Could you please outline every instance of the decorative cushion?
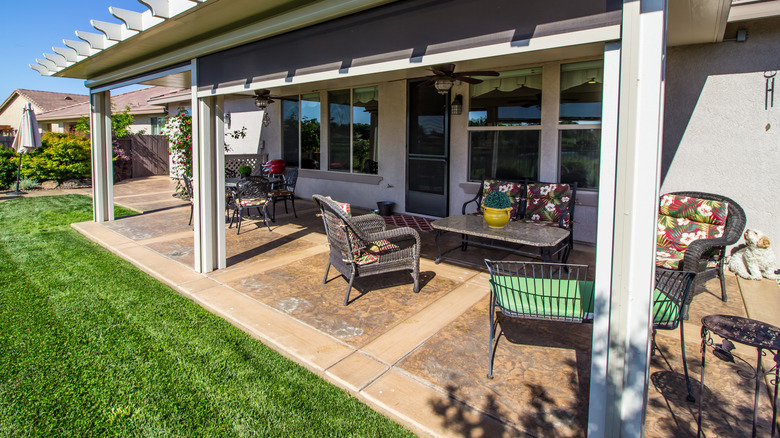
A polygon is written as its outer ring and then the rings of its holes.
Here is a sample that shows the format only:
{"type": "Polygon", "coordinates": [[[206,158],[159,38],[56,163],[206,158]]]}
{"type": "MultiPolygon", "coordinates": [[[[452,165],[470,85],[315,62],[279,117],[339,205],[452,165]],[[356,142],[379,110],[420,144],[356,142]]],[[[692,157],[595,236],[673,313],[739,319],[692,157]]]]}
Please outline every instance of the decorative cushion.
{"type": "Polygon", "coordinates": [[[259,206],[263,205],[267,203],[267,199],[265,198],[248,198],[246,199],[242,199],[239,201],[239,205],[243,207],[250,207],[259,206]]]}
{"type": "Polygon", "coordinates": [[[372,246],[367,250],[372,253],[379,254],[390,252],[400,249],[399,246],[385,239],[372,242],[372,246]]]}
{"type": "Polygon", "coordinates": [[[656,253],[656,266],[672,270],[678,270],[679,266],[682,261],[684,257],[684,252],[675,250],[670,248],[665,248],[658,245],[656,253]]]}
{"type": "MultiPolygon", "coordinates": [[[[519,183],[497,180],[484,180],[482,191],[482,199],[484,199],[490,191],[497,190],[504,192],[509,196],[512,209],[510,216],[510,220],[515,220],[519,212],[519,208],[521,200],[523,184],[519,183]]],[[[477,213],[479,215],[484,215],[481,204],[477,213]]]]}
{"type": "Polygon", "coordinates": [[[724,202],[673,195],[662,195],[657,225],[657,246],[667,251],[671,250],[684,252],[691,242],[699,239],[718,238],[723,236],[725,228],[725,223],[728,211],[728,204],[724,202]]]}
{"type": "Polygon", "coordinates": [[[529,184],[527,188],[527,201],[525,215],[524,219],[534,221],[546,221],[551,222],[557,225],[563,216],[563,226],[568,227],[570,220],[568,212],[571,199],[571,187],[567,184],[529,184]]]}

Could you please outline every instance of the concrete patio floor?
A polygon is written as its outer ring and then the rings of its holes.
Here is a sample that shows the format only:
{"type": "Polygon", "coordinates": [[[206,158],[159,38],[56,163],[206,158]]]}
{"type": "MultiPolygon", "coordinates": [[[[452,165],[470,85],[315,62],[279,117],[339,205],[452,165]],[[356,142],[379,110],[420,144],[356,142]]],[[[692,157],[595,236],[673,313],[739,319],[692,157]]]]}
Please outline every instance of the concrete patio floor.
{"type": "MultiPolygon", "coordinates": [[[[189,204],[171,196],[175,187],[168,177],[150,177],[115,184],[115,203],[145,212],[106,223],[85,222],[73,225],[76,230],[298,363],[422,436],[586,436],[587,428],[591,325],[537,321],[503,322],[506,335],[498,343],[493,380],[487,380],[488,292],[486,271],[448,263],[434,264],[435,246],[432,233],[422,233],[421,292],[413,294],[411,277],[403,272],[356,280],[349,306],[342,305],[346,282],[332,270],[326,284],[321,283],[327,259],[328,246],[321,221],[311,200],[297,199],[297,220],[277,203],[277,220],[268,231],[260,220],[245,221],[238,236],[234,228],[227,231],[228,268],[207,274],[193,272],[193,231],[188,224],[189,204]]],[[[652,358],[646,426],[647,437],[695,436],[697,405],[687,402],[681,359],[679,331],[657,333],[659,352],[652,358]]],[[[685,328],[688,360],[695,396],[699,396],[701,316],[720,313],[748,316],[780,326],[780,289],[772,281],[744,281],[728,274],[729,302],[722,303],[717,280],[708,283],[708,291],[695,298],[685,328]]],[[[753,384],[736,373],[740,366],[707,358],[703,429],[707,436],[748,436],[752,419],[753,384]]],[[[771,412],[767,388],[762,388],[759,435],[769,435],[771,412]]],[[[570,261],[593,265],[594,248],[579,244],[570,261]]],[[[470,248],[464,255],[477,263],[486,257],[500,258],[503,254],[470,248]]],[[[736,351],[753,364],[756,350],[739,346],[736,351]]]]}

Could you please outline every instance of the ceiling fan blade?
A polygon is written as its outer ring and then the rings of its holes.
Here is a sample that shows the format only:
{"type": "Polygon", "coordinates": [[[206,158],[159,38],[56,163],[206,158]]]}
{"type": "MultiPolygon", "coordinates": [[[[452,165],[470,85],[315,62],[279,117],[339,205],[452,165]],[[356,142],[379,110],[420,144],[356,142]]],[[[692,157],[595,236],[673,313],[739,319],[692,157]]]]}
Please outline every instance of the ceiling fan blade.
{"type": "Polygon", "coordinates": [[[471,84],[478,84],[483,82],[483,80],[470,77],[460,77],[456,76],[455,79],[464,82],[471,84]]]}
{"type": "Polygon", "coordinates": [[[440,76],[450,76],[454,73],[455,65],[453,64],[441,64],[443,65],[432,66],[430,69],[431,71],[440,76]]]}
{"type": "Polygon", "coordinates": [[[462,72],[454,73],[454,76],[466,75],[467,76],[499,76],[499,73],[495,71],[468,71],[466,72],[462,72]]]}
{"type": "Polygon", "coordinates": [[[424,81],[418,84],[417,86],[429,86],[434,84],[438,78],[434,77],[424,81]]]}

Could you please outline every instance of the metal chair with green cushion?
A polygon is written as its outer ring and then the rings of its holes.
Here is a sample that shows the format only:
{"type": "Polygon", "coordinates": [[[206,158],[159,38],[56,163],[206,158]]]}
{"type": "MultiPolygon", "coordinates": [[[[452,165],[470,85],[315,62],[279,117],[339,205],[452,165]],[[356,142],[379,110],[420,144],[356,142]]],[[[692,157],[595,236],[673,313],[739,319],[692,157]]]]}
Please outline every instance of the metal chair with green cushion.
{"type": "Polygon", "coordinates": [[[687,400],[691,402],[696,401],[692,394],[685,352],[683,314],[683,308],[690,293],[696,273],[685,271],[674,271],[663,269],[656,269],[655,276],[655,286],[653,300],[653,311],[652,354],[656,349],[655,335],[657,330],[673,330],[679,327],[680,331],[681,352],[688,394],[687,400]]]}
{"type": "Polygon", "coordinates": [[[594,305],[594,283],[588,277],[588,265],[514,261],[497,261],[485,260],[490,274],[490,301],[489,314],[490,332],[488,353],[489,357],[489,364],[487,377],[492,379],[494,356],[502,330],[497,331],[498,323],[496,316],[497,311],[510,318],[523,319],[541,319],[579,323],[592,321],[594,305]]]}

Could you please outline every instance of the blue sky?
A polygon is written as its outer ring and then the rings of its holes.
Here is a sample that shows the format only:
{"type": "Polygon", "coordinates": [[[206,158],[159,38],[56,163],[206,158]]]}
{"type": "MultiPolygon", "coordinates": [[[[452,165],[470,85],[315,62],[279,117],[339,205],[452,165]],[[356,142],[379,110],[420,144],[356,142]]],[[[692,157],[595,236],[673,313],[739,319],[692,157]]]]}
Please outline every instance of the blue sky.
{"type": "Polygon", "coordinates": [[[63,39],[78,40],[74,32],[78,30],[99,33],[90,24],[90,19],[119,23],[108,11],[109,6],[140,12],[148,9],[136,0],[84,0],[56,1],[52,0],[36,1],[7,1],[3,3],[3,23],[0,27],[0,39],[3,49],[3,62],[0,62],[0,103],[4,100],[17,88],[70,93],[89,94],[84,84],[84,80],[43,76],[28,66],[36,63],[35,58],[44,59],[43,53],[53,53],[52,46],[64,47],[63,39]]]}

